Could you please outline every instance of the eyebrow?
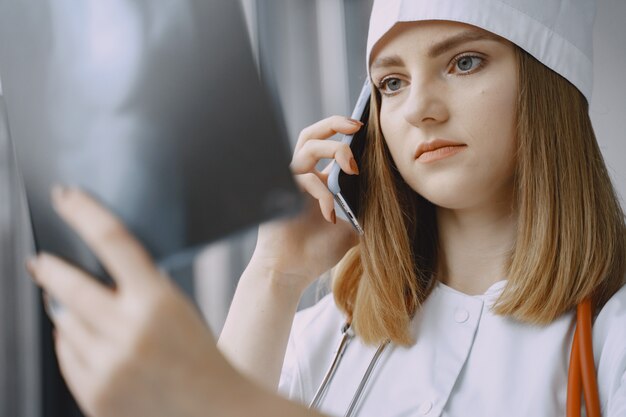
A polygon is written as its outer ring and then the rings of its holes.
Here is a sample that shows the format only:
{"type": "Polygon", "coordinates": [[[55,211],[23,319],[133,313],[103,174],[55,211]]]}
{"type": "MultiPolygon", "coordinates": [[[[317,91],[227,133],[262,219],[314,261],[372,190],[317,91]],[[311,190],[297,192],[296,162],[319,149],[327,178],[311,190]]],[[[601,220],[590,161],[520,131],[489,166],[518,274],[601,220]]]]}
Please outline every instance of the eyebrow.
{"type": "MultiPolygon", "coordinates": [[[[466,30],[448,38],[430,47],[427,53],[428,58],[435,58],[455,47],[464,43],[481,40],[489,40],[504,43],[504,39],[485,31],[466,30]]],[[[401,66],[404,64],[402,59],[397,55],[390,56],[386,56],[376,59],[371,66],[371,70],[382,67],[401,66]]]]}

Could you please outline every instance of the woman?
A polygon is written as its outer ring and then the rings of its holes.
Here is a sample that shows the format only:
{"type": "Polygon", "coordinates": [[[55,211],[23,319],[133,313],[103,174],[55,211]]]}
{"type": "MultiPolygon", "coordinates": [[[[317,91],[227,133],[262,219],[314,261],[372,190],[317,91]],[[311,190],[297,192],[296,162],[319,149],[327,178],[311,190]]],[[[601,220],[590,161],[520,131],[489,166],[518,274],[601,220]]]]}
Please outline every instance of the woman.
{"type": "MultiPolygon", "coordinates": [[[[508,18],[509,8],[485,20],[474,3],[463,8],[458,2],[379,2],[375,3],[370,30],[368,65],[374,90],[363,166],[355,167],[349,150],[339,143],[323,140],[336,132],[348,134],[358,129],[350,120],[330,118],[304,130],[296,147],[293,166],[304,189],[319,201],[326,220],[334,223],[332,196],[324,187],[325,175],[314,168],[320,158],[335,158],[346,173],[364,176],[364,237],[345,255],[348,231],[329,233],[321,226],[307,231],[298,223],[262,229],[255,254],[240,283],[218,346],[240,370],[272,389],[279,385],[290,397],[310,403],[342,339],[341,328],[348,321],[358,337],[346,351],[320,407],[331,415],[343,415],[348,409],[378,346],[391,339],[356,409],[359,414],[394,416],[416,411],[441,415],[531,415],[564,415],[568,370],[567,360],[573,336],[576,304],[589,296],[599,312],[594,344],[619,353],[596,356],[601,403],[609,416],[626,412],[626,386],[614,385],[625,373],[626,332],[619,330],[620,343],[612,331],[624,328],[626,291],[622,289],[626,255],[624,217],[603,163],[588,116],[586,77],[569,67],[581,50],[564,51],[561,42],[540,41],[543,52],[529,36],[560,35],[544,27],[528,34],[519,29],[537,23],[516,8],[517,23],[508,18]],[[333,294],[297,317],[287,343],[294,311],[302,291],[316,276],[343,258],[334,274],[333,294]],[[310,236],[336,245],[299,245],[292,236],[310,236]],[[511,40],[515,40],[555,68],[551,70],[511,40]],[[501,17],[511,28],[492,23],[501,17]]],[[[566,7],[564,15],[575,16],[581,2],[566,7]]]]}
{"type": "Polygon", "coordinates": [[[54,318],[57,330],[57,350],[65,377],[82,407],[93,415],[288,415],[305,415],[309,412],[267,394],[279,387],[294,399],[310,402],[332,358],[346,320],[356,333],[321,404],[322,411],[343,416],[378,346],[385,347],[354,410],[362,415],[564,415],[568,353],[574,329],[574,306],[589,296],[596,307],[594,342],[603,415],[616,416],[626,413],[626,314],[624,218],[599,152],[588,117],[589,63],[581,58],[591,29],[584,0],[556,5],[555,28],[538,23],[555,4],[496,0],[488,7],[472,1],[381,1],[374,3],[367,60],[374,88],[365,158],[357,167],[348,148],[324,139],[336,132],[355,133],[361,124],[341,117],[328,118],[302,131],[291,165],[303,188],[320,203],[299,218],[262,226],[253,258],[240,282],[219,346],[239,371],[258,383],[252,385],[224,363],[195,312],[158,273],[145,253],[116,220],[77,190],[56,190],[54,200],[60,214],[88,241],[119,282],[117,293],[110,293],[52,255],[41,255],[29,267],[40,284],[69,308],[54,318]],[[333,157],[346,173],[363,176],[367,186],[363,216],[365,236],[358,239],[346,224],[336,221],[324,174],[313,171],[318,159],[333,157]],[[333,295],[293,319],[299,297],[310,281],[341,260],[333,279],[333,295]]]}

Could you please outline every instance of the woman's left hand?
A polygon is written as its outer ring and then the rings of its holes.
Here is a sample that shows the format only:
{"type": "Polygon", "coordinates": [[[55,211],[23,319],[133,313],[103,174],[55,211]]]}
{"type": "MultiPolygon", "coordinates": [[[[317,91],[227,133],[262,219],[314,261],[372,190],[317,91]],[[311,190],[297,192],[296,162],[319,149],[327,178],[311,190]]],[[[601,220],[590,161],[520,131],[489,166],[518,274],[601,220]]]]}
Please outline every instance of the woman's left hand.
{"type": "Polygon", "coordinates": [[[160,417],[213,415],[213,411],[220,415],[235,415],[233,386],[241,393],[249,384],[233,370],[218,351],[213,337],[196,309],[155,266],[148,254],[115,217],[80,190],[56,188],[53,192],[53,203],[58,213],[88,244],[117,283],[113,291],[83,271],[52,255],[41,254],[29,262],[28,268],[38,285],[64,307],[51,315],[55,326],[55,344],[60,367],[70,389],[86,415],[99,417],[142,416],[160,417]],[[229,407],[233,414],[223,412],[229,407]]]}

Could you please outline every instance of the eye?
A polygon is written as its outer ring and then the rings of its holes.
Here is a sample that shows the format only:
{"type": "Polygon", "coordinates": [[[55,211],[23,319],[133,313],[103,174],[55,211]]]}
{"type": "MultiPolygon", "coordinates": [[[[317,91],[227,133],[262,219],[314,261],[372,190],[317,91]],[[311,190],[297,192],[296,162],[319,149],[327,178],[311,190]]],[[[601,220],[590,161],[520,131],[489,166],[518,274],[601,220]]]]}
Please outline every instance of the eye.
{"type": "Polygon", "coordinates": [[[484,65],[484,58],[474,55],[464,55],[454,59],[453,64],[454,67],[452,71],[457,70],[463,75],[466,75],[476,70],[484,65]]]}
{"type": "Polygon", "coordinates": [[[391,77],[387,77],[380,81],[378,85],[378,88],[381,93],[388,96],[392,95],[399,91],[403,87],[403,82],[399,78],[391,77]]]}

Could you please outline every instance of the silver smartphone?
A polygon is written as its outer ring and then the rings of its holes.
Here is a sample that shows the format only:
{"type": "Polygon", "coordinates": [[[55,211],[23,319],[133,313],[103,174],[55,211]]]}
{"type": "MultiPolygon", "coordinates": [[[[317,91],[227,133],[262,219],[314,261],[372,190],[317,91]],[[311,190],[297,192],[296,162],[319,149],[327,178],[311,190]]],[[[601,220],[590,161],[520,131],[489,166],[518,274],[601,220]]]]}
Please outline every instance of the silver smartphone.
{"type": "MultiPolygon", "coordinates": [[[[349,175],[343,172],[338,164],[333,161],[333,165],[329,174],[328,181],[328,187],[334,197],[336,205],[339,209],[338,214],[351,223],[357,232],[362,235],[364,232],[359,220],[363,185],[360,175],[349,175]]],[[[370,81],[367,79],[361,91],[351,117],[354,119],[359,120],[364,124],[356,133],[349,135],[345,135],[341,138],[341,142],[349,144],[355,158],[357,165],[361,166],[362,157],[365,145],[371,90],[370,85],[370,81]]]]}

